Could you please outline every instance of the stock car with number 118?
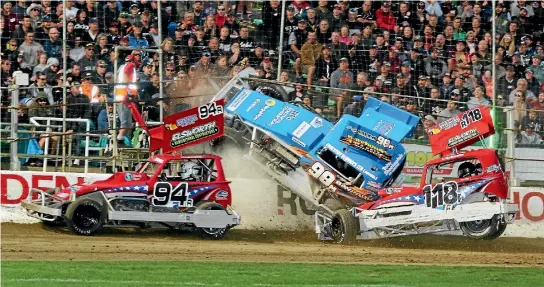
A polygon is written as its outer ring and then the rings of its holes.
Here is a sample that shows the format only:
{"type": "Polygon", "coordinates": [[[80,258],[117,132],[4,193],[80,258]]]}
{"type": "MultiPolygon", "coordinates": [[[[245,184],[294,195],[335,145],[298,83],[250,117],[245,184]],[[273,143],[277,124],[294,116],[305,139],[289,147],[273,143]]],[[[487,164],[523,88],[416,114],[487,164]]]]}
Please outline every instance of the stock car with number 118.
{"type": "MultiPolygon", "coordinates": [[[[231,207],[232,196],[228,181],[225,177],[221,157],[214,155],[201,154],[197,155],[178,155],[167,154],[223,135],[223,101],[217,101],[166,117],[163,125],[149,130],[151,152],[161,149],[165,154],[152,156],[134,172],[118,172],[104,180],[44,191],[35,189],[31,190],[31,198],[21,203],[29,215],[36,218],[49,225],[67,225],[75,234],[90,235],[97,233],[104,226],[120,227],[133,226],[145,228],[165,228],[195,231],[205,238],[217,239],[224,237],[230,228],[240,224],[240,217],[231,207]]],[[[146,126],[136,111],[133,112],[141,126],[146,126]]]]}
{"type": "Polygon", "coordinates": [[[461,150],[480,140],[485,146],[484,139],[495,133],[489,108],[483,106],[474,108],[431,127],[428,132],[433,154],[441,156],[426,163],[419,186],[415,187],[405,186],[383,188],[377,192],[379,198],[348,210],[340,209],[331,217],[316,215],[316,228],[321,239],[331,239],[342,242],[356,239],[368,239],[428,233],[450,232],[461,230],[464,235],[471,238],[490,240],[499,237],[505,230],[508,224],[513,222],[518,208],[514,203],[509,202],[509,187],[508,183],[509,173],[504,171],[496,151],[489,148],[473,150],[461,150]],[[457,177],[446,180],[441,176],[443,171],[457,170],[457,177]]]}

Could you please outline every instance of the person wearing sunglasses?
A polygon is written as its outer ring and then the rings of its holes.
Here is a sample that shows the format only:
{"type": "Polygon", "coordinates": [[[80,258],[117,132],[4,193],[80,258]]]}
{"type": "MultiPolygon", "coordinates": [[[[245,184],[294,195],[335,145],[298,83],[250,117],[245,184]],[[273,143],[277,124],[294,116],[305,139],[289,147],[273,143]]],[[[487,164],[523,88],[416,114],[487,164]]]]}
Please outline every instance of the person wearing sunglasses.
{"type": "Polygon", "coordinates": [[[43,96],[49,101],[49,104],[52,104],[54,101],[52,93],[52,88],[48,85],[47,76],[44,72],[37,72],[36,75],[36,82],[29,86],[28,92],[27,94],[27,98],[32,99],[36,99],[43,96]]]}

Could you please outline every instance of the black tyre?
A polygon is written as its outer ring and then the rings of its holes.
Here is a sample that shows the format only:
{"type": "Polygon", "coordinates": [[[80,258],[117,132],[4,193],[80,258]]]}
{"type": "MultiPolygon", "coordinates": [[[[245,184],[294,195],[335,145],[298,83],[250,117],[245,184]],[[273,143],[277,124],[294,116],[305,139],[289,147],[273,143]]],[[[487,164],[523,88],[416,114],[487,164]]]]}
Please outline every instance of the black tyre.
{"type": "MultiPolygon", "coordinates": [[[[224,228],[197,228],[197,232],[198,232],[201,238],[215,240],[224,238],[227,234],[230,227],[224,228]]],[[[222,205],[215,202],[201,202],[196,206],[196,210],[225,210],[222,205]]]]}
{"type": "Polygon", "coordinates": [[[94,200],[86,198],[81,198],[68,205],[64,219],[69,229],[76,234],[90,236],[100,231],[105,221],[106,213],[101,204],[94,200]]]}
{"type": "Polygon", "coordinates": [[[284,102],[288,102],[289,101],[289,97],[287,92],[286,92],[284,88],[279,85],[270,84],[266,83],[257,83],[253,88],[253,89],[273,98],[277,99],[284,102]]]}
{"type": "Polygon", "coordinates": [[[459,224],[461,229],[466,236],[473,239],[484,240],[489,240],[494,239],[500,236],[504,231],[506,227],[506,223],[502,222],[502,220],[496,215],[490,219],[486,220],[481,220],[466,222],[460,222],[459,224]]]}
{"type": "Polygon", "coordinates": [[[331,224],[331,235],[335,243],[349,244],[355,241],[357,234],[359,230],[359,225],[355,217],[346,209],[337,210],[333,216],[331,224]]]}

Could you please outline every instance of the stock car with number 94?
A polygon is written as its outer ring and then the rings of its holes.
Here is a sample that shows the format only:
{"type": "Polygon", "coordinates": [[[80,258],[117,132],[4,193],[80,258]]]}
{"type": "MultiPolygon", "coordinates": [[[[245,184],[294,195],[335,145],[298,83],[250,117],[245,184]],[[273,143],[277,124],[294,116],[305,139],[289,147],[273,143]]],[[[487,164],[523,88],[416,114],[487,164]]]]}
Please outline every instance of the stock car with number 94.
{"type": "Polygon", "coordinates": [[[221,157],[207,154],[191,155],[166,154],[223,135],[223,101],[217,101],[166,117],[163,125],[149,130],[151,151],[162,149],[165,154],[152,156],[134,172],[117,172],[108,178],[103,180],[44,191],[32,189],[31,198],[22,202],[22,206],[30,216],[37,218],[47,225],[65,225],[77,235],[91,235],[97,233],[105,226],[119,227],[166,228],[195,231],[205,238],[217,239],[224,237],[230,228],[240,224],[240,216],[231,208],[232,194],[229,186],[230,182],[225,178],[221,157]]]}

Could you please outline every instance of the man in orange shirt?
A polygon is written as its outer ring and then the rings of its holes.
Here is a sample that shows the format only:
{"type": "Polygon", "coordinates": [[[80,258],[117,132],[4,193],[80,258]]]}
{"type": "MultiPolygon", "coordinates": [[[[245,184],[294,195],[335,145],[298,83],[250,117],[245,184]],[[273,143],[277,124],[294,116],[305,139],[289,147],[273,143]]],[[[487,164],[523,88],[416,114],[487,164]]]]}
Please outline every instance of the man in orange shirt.
{"type": "Polygon", "coordinates": [[[130,55],[125,59],[126,63],[119,67],[117,81],[114,91],[115,100],[117,107],[117,111],[120,122],[120,129],[116,139],[122,143],[125,136],[133,126],[132,115],[130,108],[128,107],[129,97],[137,98],[137,71],[140,64],[139,61],[135,55],[130,55]]]}

